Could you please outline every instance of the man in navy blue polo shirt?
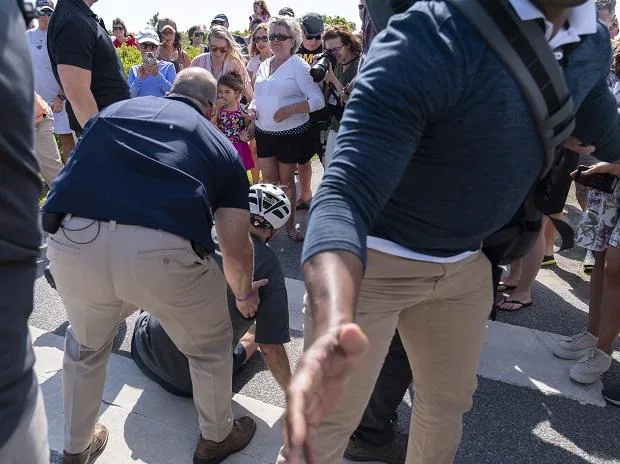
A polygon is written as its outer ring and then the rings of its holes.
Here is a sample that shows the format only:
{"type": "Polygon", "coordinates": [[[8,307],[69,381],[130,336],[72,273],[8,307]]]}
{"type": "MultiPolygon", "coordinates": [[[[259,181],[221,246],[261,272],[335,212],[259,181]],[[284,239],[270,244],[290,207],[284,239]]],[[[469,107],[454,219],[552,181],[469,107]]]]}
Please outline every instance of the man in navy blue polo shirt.
{"type": "Polygon", "coordinates": [[[66,426],[64,464],[87,463],[102,452],[107,442],[107,429],[96,422],[105,379],[105,367],[119,323],[139,307],[145,307],[155,314],[174,343],[188,357],[201,433],[193,463],[217,462],[247,446],[257,426],[248,416],[234,422],[231,409],[232,387],[232,329],[227,304],[227,282],[243,317],[254,317],[259,302],[258,289],[267,282],[253,283],[253,247],[249,236],[248,181],[235,149],[209,121],[217,95],[216,81],[208,71],[193,67],[179,74],[168,98],[148,97],[123,101],[107,107],[90,120],[72,158],[55,183],[44,208],[50,268],[71,324],[66,333],[63,379],[66,426]],[[223,274],[212,256],[214,245],[210,232],[215,221],[223,257],[223,274]]]}

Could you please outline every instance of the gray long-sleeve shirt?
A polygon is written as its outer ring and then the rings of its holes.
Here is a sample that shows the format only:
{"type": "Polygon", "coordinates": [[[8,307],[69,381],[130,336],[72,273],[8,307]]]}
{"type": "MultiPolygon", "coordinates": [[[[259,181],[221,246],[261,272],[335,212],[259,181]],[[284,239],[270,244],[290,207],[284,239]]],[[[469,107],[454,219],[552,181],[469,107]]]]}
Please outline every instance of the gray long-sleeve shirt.
{"type": "MultiPolygon", "coordinates": [[[[523,201],[538,175],[545,155],[535,122],[528,106],[513,78],[466,19],[444,1],[418,1],[405,13],[394,17],[386,30],[375,38],[342,121],[334,156],[313,203],[303,254],[303,261],[324,250],[349,250],[365,262],[367,234],[389,240],[416,252],[439,257],[451,256],[479,249],[484,239],[509,221],[523,201]]],[[[582,43],[570,54],[565,69],[565,77],[578,111],[575,135],[585,143],[597,145],[596,156],[602,160],[616,160],[620,155],[620,136],[615,101],[606,84],[611,55],[608,31],[599,23],[597,33],[582,37],[582,43]]]]}

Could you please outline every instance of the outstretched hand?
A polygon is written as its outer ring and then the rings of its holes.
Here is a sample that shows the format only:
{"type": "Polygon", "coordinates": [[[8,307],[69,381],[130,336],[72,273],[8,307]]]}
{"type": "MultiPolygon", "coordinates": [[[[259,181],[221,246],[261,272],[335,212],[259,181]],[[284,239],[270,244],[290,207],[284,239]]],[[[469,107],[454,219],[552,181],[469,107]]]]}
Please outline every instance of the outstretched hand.
{"type": "Polygon", "coordinates": [[[307,464],[321,464],[317,462],[315,438],[316,427],[338,403],[344,385],[356,364],[367,349],[368,339],[357,324],[349,323],[317,338],[301,359],[287,392],[287,403],[284,454],[289,464],[301,464],[304,458],[307,464]]]}
{"type": "MultiPolygon", "coordinates": [[[[603,162],[600,162],[579,173],[582,175],[609,174],[620,177],[620,166],[619,164],[603,162]]],[[[578,170],[571,173],[571,177],[576,177],[578,170]]]]}
{"type": "Polygon", "coordinates": [[[573,136],[570,136],[566,141],[563,146],[567,149],[573,152],[577,153],[581,155],[590,155],[596,151],[596,147],[591,145],[584,145],[580,140],[573,136]]]}
{"type": "Polygon", "coordinates": [[[255,316],[260,302],[259,293],[259,289],[265,286],[269,283],[269,279],[262,279],[252,283],[252,291],[247,300],[241,301],[238,298],[236,301],[237,308],[242,315],[246,318],[251,318],[255,316]]]}

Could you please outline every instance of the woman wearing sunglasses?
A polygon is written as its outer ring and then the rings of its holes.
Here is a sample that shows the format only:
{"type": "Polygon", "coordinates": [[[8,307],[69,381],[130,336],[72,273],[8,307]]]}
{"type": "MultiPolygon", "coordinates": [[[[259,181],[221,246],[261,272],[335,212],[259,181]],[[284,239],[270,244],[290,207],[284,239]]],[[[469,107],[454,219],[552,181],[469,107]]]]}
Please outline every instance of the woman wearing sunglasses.
{"type": "MultiPolygon", "coordinates": [[[[295,18],[278,16],[271,18],[268,25],[269,33],[268,37],[273,56],[265,60],[258,69],[255,80],[255,97],[251,106],[256,109],[256,120],[250,128],[250,134],[255,133],[260,167],[264,182],[280,185],[286,193],[292,204],[296,205],[295,171],[297,164],[306,164],[315,153],[312,141],[312,132],[309,113],[324,107],[325,103],[321,90],[309,74],[311,65],[295,54],[302,42],[302,32],[299,24],[295,18]]],[[[287,233],[293,241],[303,241],[303,236],[295,225],[294,211],[287,224],[287,233]]]]}
{"type": "Polygon", "coordinates": [[[191,42],[191,46],[202,50],[204,49],[204,45],[205,33],[203,27],[198,25],[196,25],[189,28],[188,32],[188,36],[191,42]]]}
{"type": "Polygon", "coordinates": [[[121,18],[115,18],[113,21],[113,34],[115,38],[113,42],[115,48],[120,48],[123,44],[134,47],[139,48],[139,46],[134,36],[128,34],[126,26],[124,22],[121,18]]]}
{"type": "Polygon", "coordinates": [[[246,68],[246,64],[232,35],[229,30],[222,26],[213,26],[209,32],[208,41],[208,52],[199,55],[191,61],[191,67],[201,67],[207,70],[217,79],[224,74],[232,72],[236,72],[240,74],[244,82],[244,89],[243,94],[247,101],[251,101],[253,94],[251,81],[246,68]]]}
{"type": "Polygon", "coordinates": [[[138,41],[143,60],[143,64],[139,65],[135,65],[130,68],[128,76],[128,84],[130,88],[130,95],[132,98],[142,96],[165,96],[170,90],[176,78],[176,73],[174,65],[170,62],[157,60],[156,55],[160,43],[158,35],[153,28],[148,28],[138,36],[138,41]]]}
{"type": "Polygon", "coordinates": [[[270,47],[268,39],[268,26],[266,23],[262,23],[256,27],[251,37],[250,48],[250,54],[251,58],[248,64],[247,69],[251,80],[253,81],[256,74],[260,66],[266,59],[270,58],[273,54],[270,47]]]}
{"type": "Polygon", "coordinates": [[[160,41],[161,42],[157,52],[157,58],[166,61],[171,62],[174,66],[177,73],[190,66],[191,61],[189,56],[181,47],[181,35],[177,31],[177,27],[175,22],[169,18],[159,19],[157,29],[160,41]]]}

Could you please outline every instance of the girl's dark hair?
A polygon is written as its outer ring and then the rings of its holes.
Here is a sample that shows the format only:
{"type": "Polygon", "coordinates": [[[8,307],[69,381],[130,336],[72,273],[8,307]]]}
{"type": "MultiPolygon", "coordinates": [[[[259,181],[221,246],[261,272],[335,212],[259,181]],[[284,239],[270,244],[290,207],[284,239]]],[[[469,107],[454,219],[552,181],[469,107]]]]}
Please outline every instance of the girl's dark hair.
{"type": "Polygon", "coordinates": [[[242,92],[244,89],[244,82],[241,74],[235,71],[234,71],[221,75],[218,81],[218,85],[223,85],[232,89],[237,92],[242,92]]]}
{"type": "Polygon", "coordinates": [[[192,35],[193,36],[195,31],[201,28],[201,26],[197,25],[193,25],[195,26],[190,27],[188,31],[188,37],[191,42],[192,35]]]}
{"type": "Polygon", "coordinates": [[[266,17],[270,17],[271,16],[268,8],[265,1],[263,0],[256,0],[258,1],[254,1],[253,4],[258,4],[260,7],[263,13],[261,13],[268,16],[266,17]]]}
{"type": "Polygon", "coordinates": [[[323,41],[335,39],[340,38],[344,46],[349,46],[354,54],[358,55],[362,55],[362,46],[361,42],[357,36],[353,33],[347,29],[336,26],[328,28],[324,33],[323,37],[323,41]]]}

